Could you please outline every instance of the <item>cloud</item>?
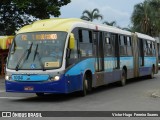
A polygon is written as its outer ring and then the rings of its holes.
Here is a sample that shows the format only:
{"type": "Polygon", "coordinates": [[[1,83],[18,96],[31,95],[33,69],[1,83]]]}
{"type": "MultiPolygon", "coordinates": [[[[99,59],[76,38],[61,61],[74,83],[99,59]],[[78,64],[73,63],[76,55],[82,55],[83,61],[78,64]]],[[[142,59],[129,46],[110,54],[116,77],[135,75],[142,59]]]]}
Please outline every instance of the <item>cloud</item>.
{"type": "Polygon", "coordinates": [[[127,12],[118,10],[118,9],[113,8],[109,6],[104,6],[100,8],[101,13],[104,15],[104,21],[110,21],[108,22],[115,21],[118,23],[119,23],[120,27],[121,25],[125,25],[126,26],[129,22],[130,14],[127,12]],[[124,20],[126,24],[123,23],[124,20]]]}
{"type": "MultiPolygon", "coordinates": [[[[103,15],[104,19],[103,21],[99,21],[101,23],[104,21],[110,21],[108,22],[115,21],[116,21],[119,26],[123,27],[127,27],[130,23],[130,21],[131,13],[136,2],[140,2],[144,0],[124,0],[120,1],[114,0],[99,0],[101,1],[95,0],[72,0],[68,5],[61,8],[61,14],[63,14],[59,17],[70,18],[80,18],[81,16],[83,11],[87,9],[88,10],[94,10],[92,9],[97,8],[99,9],[101,14],[103,15]]],[[[99,22],[97,21],[95,21],[95,22],[99,22]]]]}

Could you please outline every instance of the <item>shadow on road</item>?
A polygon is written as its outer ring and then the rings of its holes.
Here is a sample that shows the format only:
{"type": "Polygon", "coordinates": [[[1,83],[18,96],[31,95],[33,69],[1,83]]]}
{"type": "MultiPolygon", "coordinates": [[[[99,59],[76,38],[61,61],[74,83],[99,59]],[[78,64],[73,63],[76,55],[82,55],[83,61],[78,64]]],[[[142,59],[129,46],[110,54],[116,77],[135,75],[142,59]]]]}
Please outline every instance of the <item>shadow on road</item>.
{"type": "Polygon", "coordinates": [[[13,101],[16,102],[60,102],[72,100],[77,98],[75,94],[74,96],[75,92],[74,94],[67,94],[69,95],[63,94],[45,94],[45,96],[41,97],[36,96],[36,95],[33,97],[28,97],[23,99],[15,100],[13,101]]]}

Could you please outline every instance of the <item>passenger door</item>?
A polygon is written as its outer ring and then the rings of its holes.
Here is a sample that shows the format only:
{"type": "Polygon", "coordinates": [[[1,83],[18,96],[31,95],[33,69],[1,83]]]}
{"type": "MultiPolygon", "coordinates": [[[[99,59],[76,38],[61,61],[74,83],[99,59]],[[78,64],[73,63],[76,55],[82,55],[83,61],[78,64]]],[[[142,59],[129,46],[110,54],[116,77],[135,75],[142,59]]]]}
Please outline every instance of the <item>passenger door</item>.
{"type": "Polygon", "coordinates": [[[143,40],[141,39],[139,39],[139,63],[140,67],[143,67],[144,65],[144,47],[143,40]]]}
{"type": "Polygon", "coordinates": [[[96,86],[99,86],[104,84],[104,54],[103,50],[104,52],[103,47],[103,36],[102,32],[98,32],[97,31],[93,32],[94,47],[95,61],[95,67],[96,73],[95,71],[96,81],[96,86]]]}

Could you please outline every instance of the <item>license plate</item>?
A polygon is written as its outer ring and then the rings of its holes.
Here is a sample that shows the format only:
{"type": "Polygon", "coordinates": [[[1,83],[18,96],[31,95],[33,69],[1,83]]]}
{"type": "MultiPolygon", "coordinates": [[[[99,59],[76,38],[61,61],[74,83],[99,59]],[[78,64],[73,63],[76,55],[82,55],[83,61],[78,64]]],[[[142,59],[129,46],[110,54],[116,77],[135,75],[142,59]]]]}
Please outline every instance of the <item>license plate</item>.
{"type": "Polygon", "coordinates": [[[24,90],[27,91],[33,91],[34,89],[34,87],[32,86],[28,86],[24,87],[24,90]]]}

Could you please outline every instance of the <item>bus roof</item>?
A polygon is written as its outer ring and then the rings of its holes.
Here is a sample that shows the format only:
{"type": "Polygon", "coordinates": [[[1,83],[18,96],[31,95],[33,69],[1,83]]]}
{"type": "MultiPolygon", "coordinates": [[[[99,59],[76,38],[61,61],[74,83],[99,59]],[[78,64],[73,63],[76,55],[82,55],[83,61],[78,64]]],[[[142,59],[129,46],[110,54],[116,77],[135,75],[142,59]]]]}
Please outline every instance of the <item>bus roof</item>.
{"type": "Polygon", "coordinates": [[[101,24],[89,22],[90,21],[86,21],[76,18],[70,18],[66,19],[58,18],[54,18],[52,19],[40,20],[33,23],[33,24],[25,26],[18,31],[17,34],[20,33],[28,32],[41,31],[64,31],[68,32],[72,30],[75,27],[80,27],[87,28],[95,30],[107,31],[110,32],[123,34],[127,35],[131,35],[131,32],[130,32],[123,30],[120,29],[115,27],[101,24]]]}
{"type": "Polygon", "coordinates": [[[17,33],[29,32],[40,31],[67,31],[65,32],[69,31],[69,30],[74,23],[81,22],[81,20],[79,19],[74,18],[66,19],[56,18],[52,18],[54,19],[50,19],[40,20],[35,22],[30,25],[25,26],[18,31],[17,33]]]}
{"type": "Polygon", "coordinates": [[[139,39],[140,38],[148,40],[154,41],[156,40],[152,37],[145,34],[140,33],[136,32],[136,33],[139,39]]]}

